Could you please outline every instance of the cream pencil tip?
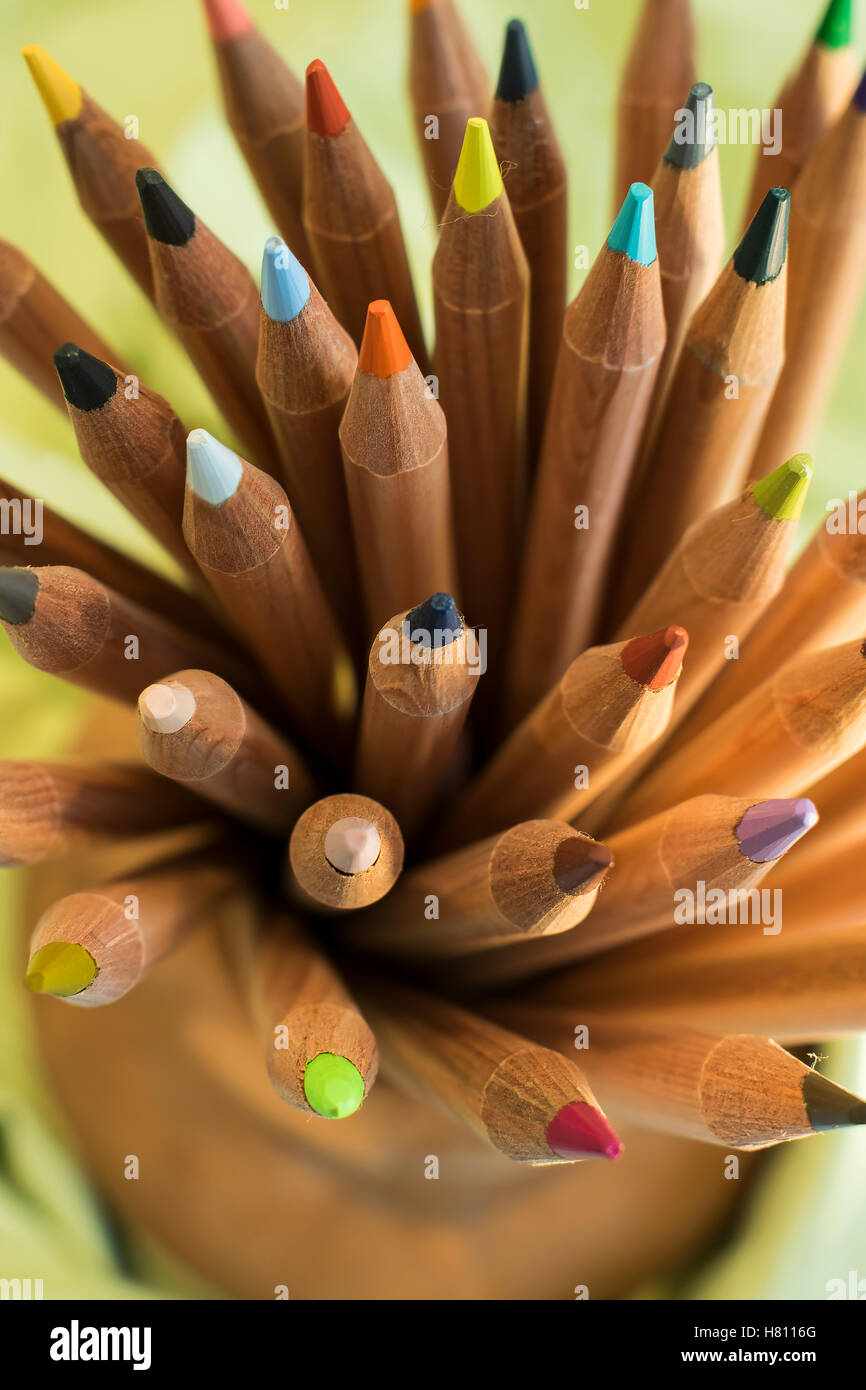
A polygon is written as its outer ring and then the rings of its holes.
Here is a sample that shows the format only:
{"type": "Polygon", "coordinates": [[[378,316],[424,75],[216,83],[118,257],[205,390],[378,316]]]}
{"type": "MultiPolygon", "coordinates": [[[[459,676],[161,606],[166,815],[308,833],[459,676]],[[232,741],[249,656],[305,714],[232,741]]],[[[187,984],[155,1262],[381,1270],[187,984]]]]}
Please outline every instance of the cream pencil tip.
{"type": "Polygon", "coordinates": [[[187,481],[194,494],[214,507],[221,505],[235,494],[242,478],[243,468],[242,461],[236,453],[222,444],[205,430],[199,428],[191,431],[187,439],[187,481]]]}
{"type": "Polygon", "coordinates": [[[164,734],[176,732],[188,723],[195,711],[195,700],[193,694],[187,687],[180,684],[169,685],[160,683],[155,683],[147,687],[139,696],[138,707],[142,722],[149,731],[164,734]]]}
{"type": "Polygon", "coordinates": [[[341,873],[352,875],[363,872],[376,864],[381,848],[381,837],[375,826],[368,820],[357,817],[347,817],[334,822],[326,833],[324,844],[324,853],[329,863],[341,873]]]}

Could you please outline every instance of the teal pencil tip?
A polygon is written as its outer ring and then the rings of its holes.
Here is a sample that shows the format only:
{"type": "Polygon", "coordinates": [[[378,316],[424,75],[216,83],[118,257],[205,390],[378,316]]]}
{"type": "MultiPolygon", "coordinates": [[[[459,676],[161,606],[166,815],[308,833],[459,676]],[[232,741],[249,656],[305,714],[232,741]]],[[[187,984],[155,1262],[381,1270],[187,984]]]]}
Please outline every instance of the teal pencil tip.
{"type": "Polygon", "coordinates": [[[607,240],[608,247],[627,256],[632,260],[644,266],[650,266],[656,258],[653,193],[647,185],[642,183],[632,183],[607,240]]]}
{"type": "Polygon", "coordinates": [[[261,278],[261,296],[263,308],[270,319],[279,322],[289,322],[296,318],[310,298],[310,286],[306,272],[283,240],[275,235],[266,240],[263,256],[261,278]]]}

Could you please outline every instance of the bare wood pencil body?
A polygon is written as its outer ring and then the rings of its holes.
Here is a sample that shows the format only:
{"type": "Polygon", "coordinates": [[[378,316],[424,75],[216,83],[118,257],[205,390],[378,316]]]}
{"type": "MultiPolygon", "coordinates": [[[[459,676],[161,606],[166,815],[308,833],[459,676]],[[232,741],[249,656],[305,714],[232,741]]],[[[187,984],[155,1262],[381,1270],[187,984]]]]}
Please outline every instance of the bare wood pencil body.
{"type": "Polygon", "coordinates": [[[104,842],[142,836],[203,819],[208,813],[184,789],[167,787],[164,781],[139,766],[5,760],[0,761],[0,865],[11,867],[48,861],[87,849],[104,842]]]}
{"type": "Polygon", "coordinates": [[[409,91],[416,134],[435,216],[440,220],[447,201],[468,118],[486,112],[490,95],[488,76],[453,0],[413,0],[410,17],[409,91]]]}
{"type": "Polygon", "coordinates": [[[389,892],[400,875],[403,862],[403,842],[399,827],[391,812],[371,798],[352,793],[342,793],[323,798],[307,809],[297,822],[290,837],[286,867],[286,880],[289,891],[299,902],[318,911],[351,910],[369,905],[389,892]]]}
{"type": "Polygon", "coordinates": [[[253,711],[226,682],[204,670],[184,670],[162,677],[158,683],[147,687],[139,697],[137,735],[141,754],[156,773],[195,792],[268,833],[286,835],[303,809],[316,797],[315,781],[300,753],[253,711]]]}
{"type": "Polygon", "coordinates": [[[669,137],[674,114],[695,80],[693,56],[694,32],[689,0],[645,0],[638,26],[630,48],[620,84],[617,117],[617,144],[614,201],[617,208],[632,182],[648,182],[669,137]]]}
{"type": "Polygon", "coordinates": [[[52,354],[61,342],[73,340],[96,356],[121,364],[121,359],[82,318],[19,249],[6,241],[0,240],[0,353],[53,404],[65,412],[66,404],[52,366],[52,354]]]}
{"type": "Polygon", "coordinates": [[[522,939],[568,932],[583,920],[592,909],[613,859],[607,847],[557,821],[536,819],[515,826],[505,832],[407,872],[390,895],[350,924],[345,935],[352,944],[387,955],[391,959],[419,962],[445,960],[522,939]]]}
{"type": "Polygon", "coordinates": [[[354,779],[357,789],[388,806],[407,840],[415,834],[436,803],[450,773],[457,746],[482,669],[480,649],[474,632],[463,623],[453,606],[443,614],[440,604],[425,628],[425,608],[432,611],[432,603],[397,615],[378,633],[369,654],[358,741],[354,779]]]}

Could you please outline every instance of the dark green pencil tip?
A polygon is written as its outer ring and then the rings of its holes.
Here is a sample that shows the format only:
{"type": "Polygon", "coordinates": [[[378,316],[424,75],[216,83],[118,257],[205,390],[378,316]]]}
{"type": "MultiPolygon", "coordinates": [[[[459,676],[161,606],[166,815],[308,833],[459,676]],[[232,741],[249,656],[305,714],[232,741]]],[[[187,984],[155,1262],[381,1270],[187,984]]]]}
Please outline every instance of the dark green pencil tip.
{"type": "Polygon", "coordinates": [[[815,41],[831,48],[838,48],[851,44],[853,29],[853,0],[830,0],[815,36],[815,41]]]}
{"type": "Polygon", "coordinates": [[[100,408],[116,393],[117,379],[115,372],[108,365],[71,342],[67,342],[54,353],[54,362],[66,400],[77,409],[87,411],[100,408]]]}
{"type": "Polygon", "coordinates": [[[37,575],[30,569],[22,567],[2,567],[0,571],[0,620],[13,625],[24,624],[32,618],[39,589],[39,581],[37,575]]]}
{"type": "Polygon", "coordinates": [[[775,187],[769,190],[734,254],[733,260],[735,272],[742,278],[761,286],[777,278],[784,266],[786,258],[790,195],[787,189],[775,187]]]}
{"type": "Polygon", "coordinates": [[[525,26],[520,19],[512,19],[506,26],[505,41],[496,91],[496,99],[508,102],[519,102],[538,87],[538,77],[525,26]]]}
{"type": "Polygon", "coordinates": [[[156,170],[144,167],[136,172],[136,181],[147,231],[152,238],[163,243],[178,246],[186,245],[195,231],[195,217],[192,212],[156,170]]]}
{"type": "Polygon", "coordinates": [[[715,134],[713,124],[713,90],[707,83],[699,82],[692,86],[684,107],[678,117],[674,133],[664,155],[664,161],[672,166],[684,169],[693,168],[701,164],[715,146],[715,134]]]}

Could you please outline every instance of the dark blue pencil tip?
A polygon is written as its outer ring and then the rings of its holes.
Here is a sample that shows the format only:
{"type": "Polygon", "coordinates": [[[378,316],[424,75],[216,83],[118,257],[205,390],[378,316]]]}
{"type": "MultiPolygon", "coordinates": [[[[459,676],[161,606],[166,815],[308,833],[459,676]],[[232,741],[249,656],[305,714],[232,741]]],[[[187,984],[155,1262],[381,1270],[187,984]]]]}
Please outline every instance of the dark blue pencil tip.
{"type": "Polygon", "coordinates": [[[506,26],[504,46],[495,97],[499,100],[512,103],[521,101],[538,87],[538,77],[525,26],[520,19],[512,19],[506,26]]]}
{"type": "Polygon", "coordinates": [[[860,82],[854,93],[853,100],[854,105],[862,112],[866,113],[866,71],[865,69],[860,82]]]}
{"type": "Polygon", "coordinates": [[[453,598],[447,593],[441,592],[433,595],[408,613],[405,621],[408,626],[410,639],[418,641],[420,645],[427,647],[448,645],[463,631],[463,623],[453,598]]]}

